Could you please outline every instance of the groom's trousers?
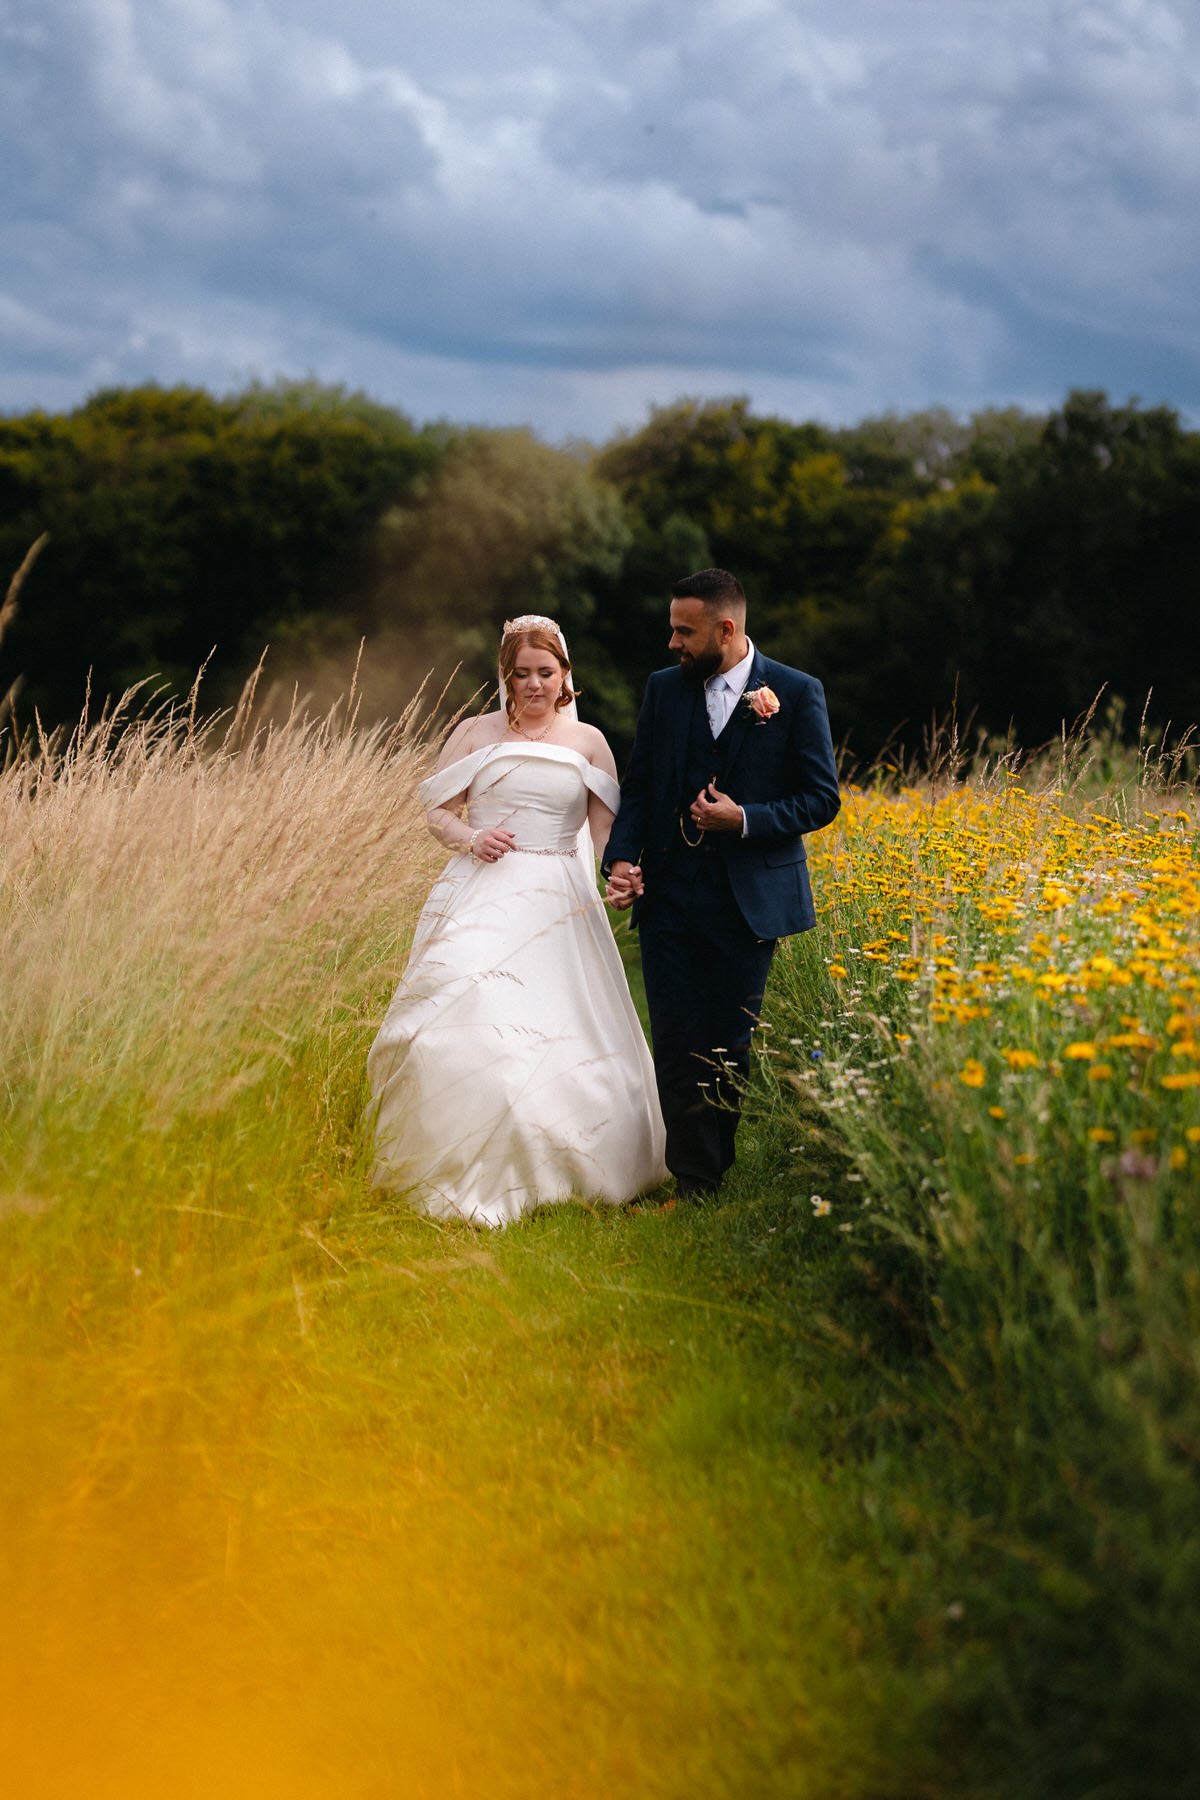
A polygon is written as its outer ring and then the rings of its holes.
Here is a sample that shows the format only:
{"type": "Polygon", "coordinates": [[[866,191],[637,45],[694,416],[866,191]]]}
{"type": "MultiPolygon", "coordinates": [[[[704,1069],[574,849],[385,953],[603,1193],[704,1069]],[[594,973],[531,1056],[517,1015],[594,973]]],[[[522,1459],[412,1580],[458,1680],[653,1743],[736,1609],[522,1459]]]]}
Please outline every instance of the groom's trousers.
{"type": "Polygon", "coordinates": [[[707,854],[685,852],[670,861],[643,905],[638,925],[659,1097],[666,1124],[666,1166],[685,1187],[715,1188],[733,1162],[741,1091],[749,1072],[751,1036],[758,1017],[776,941],[755,939],[734,900],[722,861],[713,847],[707,854]]]}

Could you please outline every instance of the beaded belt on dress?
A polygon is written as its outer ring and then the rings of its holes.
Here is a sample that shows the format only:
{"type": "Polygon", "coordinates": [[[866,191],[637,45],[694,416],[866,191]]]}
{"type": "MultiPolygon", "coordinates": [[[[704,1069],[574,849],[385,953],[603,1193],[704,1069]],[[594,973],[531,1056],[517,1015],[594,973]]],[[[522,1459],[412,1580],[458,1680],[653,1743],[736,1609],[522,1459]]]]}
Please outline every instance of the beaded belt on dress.
{"type": "Polygon", "coordinates": [[[576,857],[578,853],[578,847],[574,845],[566,849],[522,847],[514,845],[510,847],[511,851],[516,853],[543,856],[576,857]]]}

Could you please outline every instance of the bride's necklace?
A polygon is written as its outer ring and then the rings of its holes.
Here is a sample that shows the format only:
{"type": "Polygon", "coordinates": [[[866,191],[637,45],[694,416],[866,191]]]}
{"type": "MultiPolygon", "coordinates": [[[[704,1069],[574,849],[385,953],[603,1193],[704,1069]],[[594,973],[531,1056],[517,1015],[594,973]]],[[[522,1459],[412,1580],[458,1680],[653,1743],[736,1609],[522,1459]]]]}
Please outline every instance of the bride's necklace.
{"type": "Polygon", "coordinates": [[[546,737],[556,722],[556,717],[552,716],[546,727],[539,733],[526,733],[517,723],[510,723],[509,728],[513,733],[533,742],[540,741],[546,737]]]}

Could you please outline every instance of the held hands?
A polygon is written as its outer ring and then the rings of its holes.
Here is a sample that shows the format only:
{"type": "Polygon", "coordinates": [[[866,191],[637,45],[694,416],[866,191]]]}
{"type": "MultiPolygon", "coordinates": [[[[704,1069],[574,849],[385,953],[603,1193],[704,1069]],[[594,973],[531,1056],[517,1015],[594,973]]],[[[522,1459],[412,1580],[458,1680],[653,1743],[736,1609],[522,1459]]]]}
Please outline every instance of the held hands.
{"type": "Polygon", "coordinates": [[[515,847],[515,835],[510,831],[498,828],[491,828],[475,835],[469,846],[469,853],[482,862],[489,863],[497,862],[502,856],[515,847]]]}
{"type": "Polygon", "coordinates": [[[704,831],[734,831],[741,833],[743,826],[743,812],[740,806],[710,782],[706,789],[702,790],[689,810],[693,825],[704,831]]]}
{"type": "Polygon", "coordinates": [[[627,910],[644,892],[644,885],[640,866],[624,861],[618,861],[613,864],[608,880],[606,892],[607,903],[616,911],[627,910]]]}
{"type": "MultiPolygon", "coordinates": [[[[743,826],[743,811],[739,805],[710,782],[689,809],[693,824],[703,831],[732,831],[741,833],[743,826]]],[[[616,911],[625,911],[645,893],[641,866],[618,860],[612,866],[606,889],[606,902],[616,911]]]]}

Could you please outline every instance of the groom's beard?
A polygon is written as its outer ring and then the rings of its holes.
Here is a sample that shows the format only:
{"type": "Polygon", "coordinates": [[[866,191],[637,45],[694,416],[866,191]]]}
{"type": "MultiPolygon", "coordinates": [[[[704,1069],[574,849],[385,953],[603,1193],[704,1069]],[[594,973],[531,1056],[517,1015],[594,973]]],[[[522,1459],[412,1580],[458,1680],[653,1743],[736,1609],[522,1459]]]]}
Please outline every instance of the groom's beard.
{"type": "Polygon", "coordinates": [[[695,655],[685,653],[680,656],[680,669],[683,680],[690,685],[701,685],[719,670],[723,659],[723,654],[719,649],[695,655]]]}

